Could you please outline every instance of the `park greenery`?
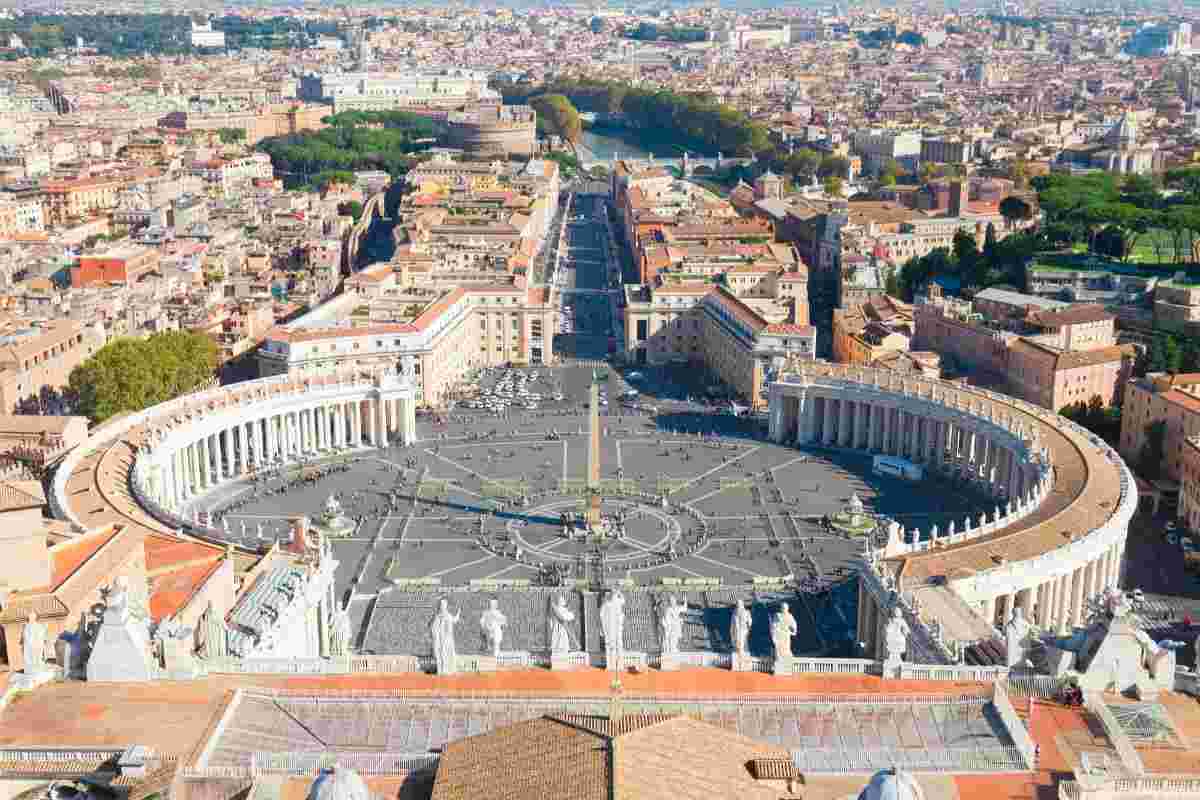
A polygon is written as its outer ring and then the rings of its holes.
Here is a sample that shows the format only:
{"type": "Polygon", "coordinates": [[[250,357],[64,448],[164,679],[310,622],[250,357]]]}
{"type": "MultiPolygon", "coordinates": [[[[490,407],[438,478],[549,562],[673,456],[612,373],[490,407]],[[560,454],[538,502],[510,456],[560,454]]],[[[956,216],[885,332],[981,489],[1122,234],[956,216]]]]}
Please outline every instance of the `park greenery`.
{"type": "MultiPolygon", "coordinates": [[[[38,57],[75,46],[78,38],[102,55],[111,56],[160,55],[180,55],[193,52],[190,35],[191,17],[186,14],[147,13],[143,14],[46,14],[35,13],[0,19],[0,38],[7,39],[13,32],[23,40],[30,55],[38,57]]],[[[305,45],[321,35],[337,35],[338,23],[332,20],[306,20],[284,16],[256,19],[234,15],[213,18],[213,28],[225,33],[226,49],[235,50],[250,48],[277,49],[305,45]]],[[[8,54],[10,60],[19,57],[21,53],[14,51],[8,54]]]]}
{"type": "Polygon", "coordinates": [[[886,26],[867,32],[859,32],[857,36],[859,46],[868,49],[878,49],[887,47],[895,43],[918,47],[924,44],[924,37],[916,31],[904,31],[897,35],[894,26],[886,26]]]}
{"type": "Polygon", "coordinates": [[[963,287],[985,288],[992,285],[1003,284],[1023,289],[1025,285],[1025,264],[1042,245],[1039,235],[1031,232],[1016,232],[998,241],[993,225],[985,230],[985,240],[981,248],[973,234],[961,229],[955,234],[951,248],[936,248],[926,255],[911,259],[900,268],[890,273],[887,286],[889,293],[910,302],[921,287],[936,278],[954,278],[963,287]]]}
{"type": "Polygon", "coordinates": [[[622,82],[594,79],[558,79],[545,84],[499,82],[494,85],[502,94],[506,103],[527,103],[539,95],[563,95],[579,111],[623,114],[628,125],[651,138],[681,150],[743,156],[750,156],[773,150],[766,126],[730,106],[718,102],[714,96],[706,93],[684,94],[668,90],[634,87],[622,82]]]}
{"type": "Polygon", "coordinates": [[[539,129],[546,134],[559,137],[573,145],[578,143],[582,132],[582,123],[578,111],[568,98],[561,94],[545,94],[530,98],[528,103],[537,112],[537,121],[539,129]]]}
{"type": "Polygon", "coordinates": [[[75,409],[98,424],[118,414],[137,411],[196,390],[212,379],[217,366],[218,356],[216,344],[206,335],[184,331],[172,331],[153,335],[144,339],[120,338],[104,346],[70,373],[69,388],[75,399],[75,409]]]}
{"type": "Polygon", "coordinates": [[[1124,261],[1135,260],[1163,263],[1193,262],[1192,242],[1200,235],[1200,166],[1170,169],[1162,176],[1165,187],[1173,190],[1169,196],[1163,193],[1152,178],[1140,175],[1119,176],[1107,173],[1091,173],[1083,175],[1052,174],[1035,178],[1032,183],[1038,192],[1038,202],[1044,214],[1043,231],[1048,243],[1054,246],[1082,247],[1088,252],[1124,261]],[[1139,246],[1145,240],[1150,248],[1139,246]]]}
{"type": "Polygon", "coordinates": [[[1106,406],[1100,395],[1095,395],[1088,401],[1079,401],[1063,407],[1059,413],[1099,436],[1114,447],[1118,445],[1121,427],[1121,406],[1106,406]]]}
{"type": "Polygon", "coordinates": [[[647,22],[642,22],[636,26],[628,27],[621,32],[623,37],[641,41],[666,41],[679,43],[700,42],[707,40],[708,33],[706,29],[698,27],[662,26],[647,22]]]}
{"type": "Polygon", "coordinates": [[[269,155],[277,175],[282,175],[289,188],[305,186],[320,188],[357,170],[381,170],[396,178],[406,173],[415,159],[413,154],[425,149],[432,143],[437,132],[437,125],[428,118],[402,111],[346,112],[325,118],[330,127],[320,130],[267,138],[257,144],[256,149],[269,155]]]}

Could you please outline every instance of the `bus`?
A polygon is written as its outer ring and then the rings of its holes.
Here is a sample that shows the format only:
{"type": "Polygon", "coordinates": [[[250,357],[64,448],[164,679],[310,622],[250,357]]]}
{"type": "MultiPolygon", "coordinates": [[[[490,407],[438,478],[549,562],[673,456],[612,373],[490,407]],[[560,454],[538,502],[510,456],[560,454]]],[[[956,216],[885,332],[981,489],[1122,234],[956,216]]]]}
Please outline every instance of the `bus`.
{"type": "Polygon", "coordinates": [[[878,455],[874,457],[872,469],[875,474],[912,481],[919,481],[923,479],[923,468],[905,459],[893,456],[878,455]]]}

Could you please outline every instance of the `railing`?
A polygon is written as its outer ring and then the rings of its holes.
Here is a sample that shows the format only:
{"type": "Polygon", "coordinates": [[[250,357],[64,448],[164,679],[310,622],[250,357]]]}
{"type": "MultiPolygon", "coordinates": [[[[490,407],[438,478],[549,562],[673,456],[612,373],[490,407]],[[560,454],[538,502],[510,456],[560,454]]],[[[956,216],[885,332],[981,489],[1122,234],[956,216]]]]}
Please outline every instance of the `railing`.
{"type": "Polygon", "coordinates": [[[881,769],[898,768],[926,772],[966,773],[977,772],[1019,772],[1027,770],[1021,754],[1015,747],[998,747],[984,748],[863,748],[859,749],[813,748],[792,751],[792,762],[802,773],[870,773],[881,769]]]}
{"type": "MultiPolygon", "coordinates": [[[[1116,798],[1134,795],[1179,795],[1183,796],[1190,795],[1200,796],[1200,779],[1192,778],[1156,778],[1140,777],[1136,778],[1117,778],[1098,781],[1096,797],[1116,798]]],[[[1063,781],[1058,784],[1058,800],[1085,800],[1092,793],[1076,781],[1063,781]]]]}
{"type": "Polygon", "coordinates": [[[878,662],[871,659],[864,659],[848,658],[844,659],[834,658],[813,658],[797,657],[792,660],[790,674],[856,674],[861,675],[874,672],[878,662]]]}
{"type": "MultiPolygon", "coordinates": [[[[43,762],[108,760],[119,757],[124,753],[124,749],[99,747],[97,748],[6,748],[0,749],[0,760],[7,761],[36,763],[43,762]]],[[[146,757],[153,757],[153,752],[148,752],[146,757]]]]}
{"type": "Polygon", "coordinates": [[[1058,786],[1058,794],[1059,800],[1082,800],[1083,794],[1078,783],[1071,781],[1061,781],[1058,786]]]}
{"type": "Polygon", "coordinates": [[[900,678],[909,679],[939,681],[970,681],[991,682],[997,679],[1003,679],[1009,674],[1009,668],[1002,666],[940,665],[925,665],[904,663],[901,667],[900,678]]]}
{"type": "Polygon", "coordinates": [[[1085,707],[1094,714],[1100,721],[1108,738],[1116,750],[1124,768],[1129,772],[1140,777],[1145,773],[1145,767],[1139,755],[1112,712],[1104,701],[1103,696],[1096,693],[1088,693],[1085,697],[1085,707]]]}
{"type": "MultiPolygon", "coordinates": [[[[688,693],[641,693],[626,689],[622,696],[625,700],[646,703],[716,705],[814,706],[849,705],[874,706],[933,705],[984,706],[992,701],[990,688],[976,693],[870,694],[782,694],[778,692],[747,693],[723,695],[688,693]]],[[[321,689],[321,701],[378,699],[387,701],[424,702],[441,705],[482,702],[532,704],[562,704],[567,697],[549,695],[544,690],[491,692],[486,690],[459,690],[430,689],[321,689]]],[[[243,690],[247,696],[272,697],[301,701],[313,698],[312,690],[257,687],[243,690]]],[[[608,693],[593,695],[572,693],[568,699],[573,703],[607,703],[612,699],[608,693]]]]}
{"type": "MultiPolygon", "coordinates": [[[[222,657],[207,660],[203,662],[210,673],[249,674],[277,674],[310,675],[346,674],[351,673],[351,659],[344,657],[338,658],[249,658],[222,657]]],[[[364,668],[364,671],[378,671],[364,668]]]]}
{"type": "Polygon", "coordinates": [[[1020,751],[1029,769],[1036,769],[1036,762],[1037,748],[1024,725],[1018,716],[1009,699],[1008,694],[1002,683],[996,681],[994,685],[993,704],[1013,740],[1015,747],[1020,751]]]}
{"type": "Polygon", "coordinates": [[[1015,674],[1010,672],[1007,678],[1007,689],[1010,695],[1021,695],[1035,697],[1048,700],[1057,698],[1060,686],[1059,680],[1053,676],[1029,674],[1015,674]]]}
{"type": "Polygon", "coordinates": [[[360,773],[373,776],[406,774],[412,772],[429,769],[437,765],[439,756],[435,754],[356,752],[278,753],[257,751],[251,753],[251,770],[253,775],[272,774],[282,774],[311,776],[335,766],[354,769],[360,773]]]}

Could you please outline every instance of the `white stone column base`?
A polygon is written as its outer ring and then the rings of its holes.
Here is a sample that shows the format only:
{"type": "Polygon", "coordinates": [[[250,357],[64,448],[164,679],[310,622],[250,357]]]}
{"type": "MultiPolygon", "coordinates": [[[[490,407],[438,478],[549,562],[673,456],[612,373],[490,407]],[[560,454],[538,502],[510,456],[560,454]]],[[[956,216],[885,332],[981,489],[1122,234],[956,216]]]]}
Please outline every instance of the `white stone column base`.
{"type": "Polygon", "coordinates": [[[772,675],[791,675],[795,674],[795,663],[796,659],[793,656],[788,658],[774,658],[772,665],[772,675]]]}
{"type": "Polygon", "coordinates": [[[733,653],[731,657],[731,670],[737,672],[751,672],[755,671],[754,666],[754,659],[748,654],[743,654],[733,653]]]}

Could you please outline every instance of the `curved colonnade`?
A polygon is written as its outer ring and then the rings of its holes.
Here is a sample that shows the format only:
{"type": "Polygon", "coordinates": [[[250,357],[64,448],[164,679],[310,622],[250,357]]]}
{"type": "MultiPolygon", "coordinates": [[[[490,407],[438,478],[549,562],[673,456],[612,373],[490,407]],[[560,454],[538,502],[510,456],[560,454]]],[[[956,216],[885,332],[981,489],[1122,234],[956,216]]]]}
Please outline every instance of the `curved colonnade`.
{"type": "MultiPolygon", "coordinates": [[[[1138,502],[1131,472],[1107,444],[1059,415],[986,390],[858,367],[812,363],[770,385],[770,437],[778,443],[849,448],[906,457],[944,475],[972,484],[995,500],[990,512],[945,525],[894,530],[888,545],[865,562],[859,613],[860,638],[877,641],[896,598],[911,613],[914,589],[944,586],[992,629],[1018,607],[1043,628],[1064,630],[1083,622],[1089,598],[1118,584],[1128,525],[1138,502]]],[[[69,455],[56,474],[50,500],[55,515],[85,529],[109,522],[211,535],[189,510],[191,500],[217,486],[255,472],[354,449],[415,441],[415,393],[407,377],[393,372],[349,372],[311,379],[273,377],[197,393],[106,423],[69,455]]]]}
{"type": "Polygon", "coordinates": [[[153,407],[101,427],[66,458],[56,473],[50,502],[55,515],[86,529],[97,521],[83,518],[80,505],[71,499],[83,490],[70,487],[86,473],[114,514],[141,523],[133,508],[122,508],[125,494],[169,529],[193,530],[199,533],[195,512],[186,513],[189,502],[223,483],[243,479],[260,470],[273,469],[364,447],[382,447],[392,443],[407,445],[416,441],[415,389],[410,377],[392,372],[349,372],[300,380],[281,375],[192,394],[153,407]],[[115,475],[95,454],[122,442],[133,452],[129,470],[115,475]]]}
{"type": "Polygon", "coordinates": [[[1058,414],[986,390],[869,368],[812,363],[770,386],[770,436],[775,442],[854,449],[906,458],[944,476],[966,481],[996,500],[992,511],[942,529],[899,531],[878,555],[875,580],[865,580],[859,612],[859,629],[870,650],[871,630],[882,630],[893,591],[906,596],[919,586],[945,585],[991,625],[1001,625],[1016,607],[1044,629],[1066,630],[1085,621],[1088,600],[1103,590],[1118,586],[1128,526],[1138,503],[1132,473],[1108,444],[1058,414]]]}

